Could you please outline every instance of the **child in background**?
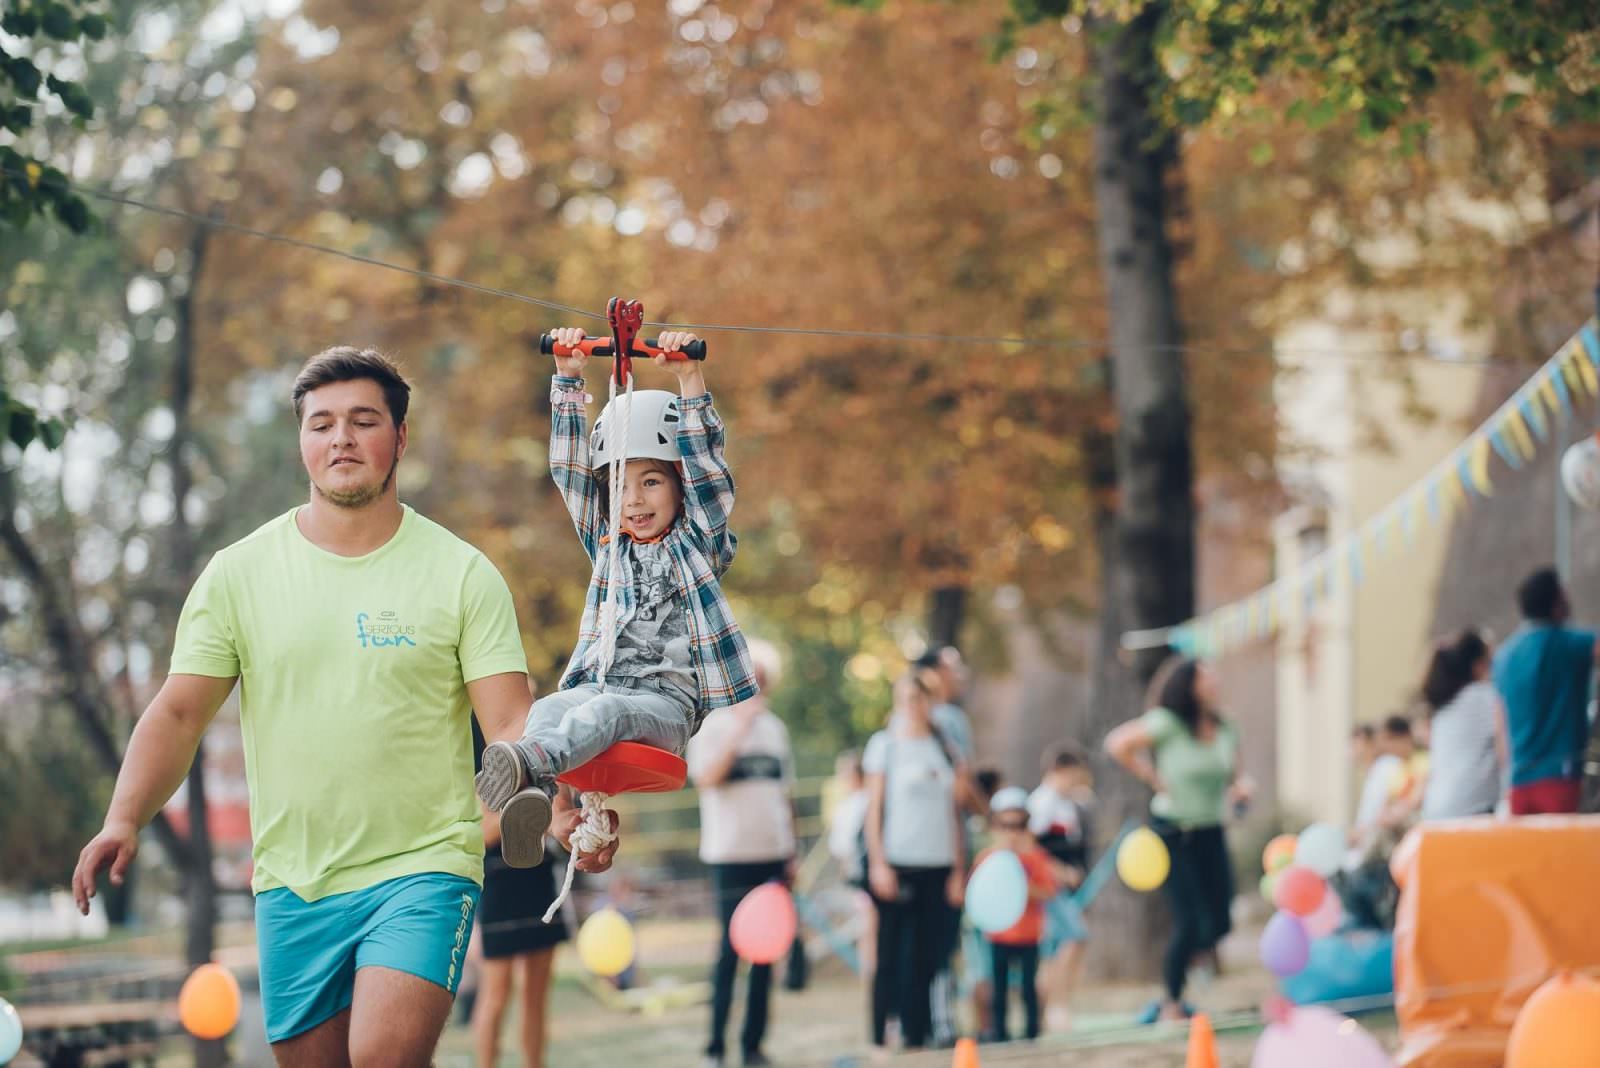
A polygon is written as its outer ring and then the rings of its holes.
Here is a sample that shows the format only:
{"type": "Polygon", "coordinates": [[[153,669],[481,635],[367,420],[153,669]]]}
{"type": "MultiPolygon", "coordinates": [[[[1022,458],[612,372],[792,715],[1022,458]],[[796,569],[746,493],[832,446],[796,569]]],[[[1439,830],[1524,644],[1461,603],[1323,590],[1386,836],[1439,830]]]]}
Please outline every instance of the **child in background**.
{"type": "Polygon", "coordinates": [[[1037,1039],[1041,1030],[1041,1009],[1037,986],[1040,943],[1044,933],[1046,903],[1056,896],[1059,888],[1055,872],[1057,865],[1029,830],[1028,795],[1021,787],[998,790],[991,803],[991,819],[995,845],[978,857],[979,864],[996,850],[1005,849],[1014,852],[1020,860],[1028,881],[1028,900],[1022,917],[1010,928],[987,936],[991,952],[993,993],[990,1038],[995,1041],[1009,1041],[1007,1017],[1010,977],[1013,965],[1017,967],[1025,1015],[1027,1039],[1037,1039]]]}
{"type": "Polygon", "coordinates": [[[860,750],[847,750],[836,756],[834,776],[824,784],[824,814],[828,829],[828,849],[852,891],[854,929],[858,932],[857,952],[862,974],[870,991],[876,956],[876,911],[866,890],[864,827],[869,802],[860,750]]]}
{"type": "MultiPolygon", "coordinates": [[[[970,999],[979,1034],[988,1034],[992,1029],[992,1011],[993,997],[991,957],[985,936],[963,915],[961,942],[962,995],[970,999]]],[[[975,854],[980,854],[992,844],[988,814],[993,797],[1004,787],[1003,774],[996,768],[981,768],[974,773],[974,786],[984,806],[985,816],[968,816],[968,838],[975,854]]]]}
{"type": "Polygon", "coordinates": [[[1071,1026],[1068,1006],[1079,977],[1087,935],[1080,909],[1073,896],[1089,869],[1089,847],[1092,840],[1091,814],[1094,804],[1091,769],[1083,749],[1069,740],[1053,745],[1044,755],[1041,784],[1028,798],[1029,828],[1043,849],[1051,856],[1060,890],[1047,906],[1045,930],[1041,945],[1050,1030],[1061,1031],[1071,1026]]]}

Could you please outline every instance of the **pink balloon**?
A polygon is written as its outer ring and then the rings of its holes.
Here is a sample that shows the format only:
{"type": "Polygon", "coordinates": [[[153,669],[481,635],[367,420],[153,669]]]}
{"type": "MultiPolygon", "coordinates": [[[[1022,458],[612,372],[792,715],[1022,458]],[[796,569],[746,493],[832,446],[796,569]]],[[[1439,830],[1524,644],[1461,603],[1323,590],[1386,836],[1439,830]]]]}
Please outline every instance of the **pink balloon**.
{"type": "Polygon", "coordinates": [[[781,959],[790,949],[796,936],[798,921],[793,900],[788,889],[780,883],[769,882],[749,892],[736,908],[731,920],[729,933],[732,946],[740,957],[754,964],[771,964],[781,959]]]}
{"type": "Polygon", "coordinates": [[[1302,924],[1311,940],[1328,936],[1336,931],[1343,919],[1343,906],[1339,895],[1330,889],[1324,897],[1322,902],[1313,913],[1303,918],[1302,924]]]}
{"type": "Polygon", "coordinates": [[[1291,1011],[1286,1022],[1273,1022],[1265,1029],[1254,1051],[1251,1062],[1252,1068],[1282,1068],[1287,1065],[1297,1068],[1392,1068],[1393,1062],[1376,1039],[1353,1020],[1319,1006],[1301,1006],[1291,1011]]]}

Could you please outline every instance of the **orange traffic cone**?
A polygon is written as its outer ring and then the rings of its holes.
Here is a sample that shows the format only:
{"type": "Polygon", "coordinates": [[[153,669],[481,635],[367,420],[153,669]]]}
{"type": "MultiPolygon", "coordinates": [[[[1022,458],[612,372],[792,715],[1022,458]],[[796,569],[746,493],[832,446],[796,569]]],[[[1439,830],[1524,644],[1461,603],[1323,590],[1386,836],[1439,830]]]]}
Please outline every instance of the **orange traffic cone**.
{"type": "Polygon", "coordinates": [[[1220,1068],[1214,1032],[1208,1016],[1204,1014],[1197,1014],[1191,1020],[1185,1064],[1185,1068],[1220,1068]]]}
{"type": "Polygon", "coordinates": [[[953,1056],[952,1068],[980,1068],[980,1062],[977,1043],[975,1037],[960,1037],[956,1043],[953,1056]]]}

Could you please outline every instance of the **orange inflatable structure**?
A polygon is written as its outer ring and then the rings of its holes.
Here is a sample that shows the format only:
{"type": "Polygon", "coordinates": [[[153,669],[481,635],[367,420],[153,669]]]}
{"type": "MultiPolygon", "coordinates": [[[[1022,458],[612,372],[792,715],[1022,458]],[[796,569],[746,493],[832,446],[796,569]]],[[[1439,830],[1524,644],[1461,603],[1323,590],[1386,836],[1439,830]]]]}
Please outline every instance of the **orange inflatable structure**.
{"type": "Polygon", "coordinates": [[[1403,1068],[1496,1068],[1504,1064],[1511,1030],[1521,1007],[1534,991],[1561,970],[1580,972],[1600,967],[1600,923],[1596,923],[1596,904],[1600,899],[1600,816],[1545,816],[1504,820],[1484,819],[1433,823],[1415,829],[1394,853],[1390,868],[1401,890],[1394,945],[1395,996],[1403,1043],[1396,1062],[1403,1068]]]}

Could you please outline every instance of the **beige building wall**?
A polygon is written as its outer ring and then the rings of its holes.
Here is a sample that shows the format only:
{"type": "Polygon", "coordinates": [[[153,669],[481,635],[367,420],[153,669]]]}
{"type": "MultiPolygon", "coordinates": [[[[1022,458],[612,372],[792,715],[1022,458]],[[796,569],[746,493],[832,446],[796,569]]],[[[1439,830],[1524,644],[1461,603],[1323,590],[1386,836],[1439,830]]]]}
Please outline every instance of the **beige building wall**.
{"type": "MultiPolygon", "coordinates": [[[[1464,312],[1442,302],[1433,309],[1404,307],[1405,321],[1435,323],[1418,343],[1417,357],[1398,364],[1356,354],[1383,351],[1382,339],[1336,324],[1370,316],[1347,315],[1299,325],[1279,338],[1281,377],[1277,391],[1285,441],[1279,470],[1296,504],[1274,523],[1277,575],[1287,579],[1325,547],[1338,545],[1417,482],[1468,434],[1483,372],[1458,356],[1484,342],[1456,328],[1464,312]]],[[[1396,526],[1381,554],[1368,547],[1358,582],[1342,567],[1335,582],[1311,602],[1291,598],[1277,638],[1278,761],[1280,804],[1288,824],[1320,819],[1346,824],[1352,815],[1357,783],[1347,741],[1352,726],[1406,710],[1420,679],[1448,537],[1448,523],[1430,518],[1419,524],[1409,542],[1396,526]]]]}

